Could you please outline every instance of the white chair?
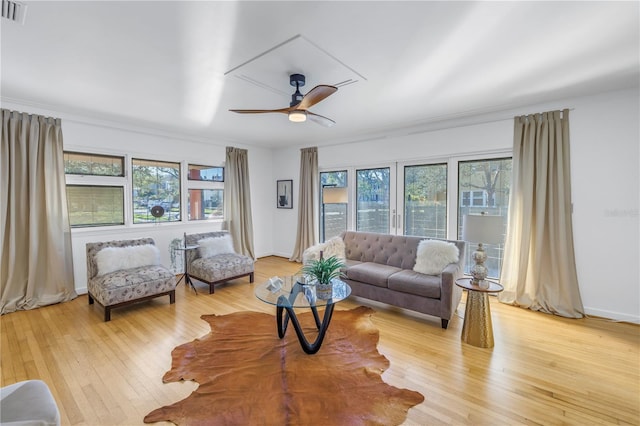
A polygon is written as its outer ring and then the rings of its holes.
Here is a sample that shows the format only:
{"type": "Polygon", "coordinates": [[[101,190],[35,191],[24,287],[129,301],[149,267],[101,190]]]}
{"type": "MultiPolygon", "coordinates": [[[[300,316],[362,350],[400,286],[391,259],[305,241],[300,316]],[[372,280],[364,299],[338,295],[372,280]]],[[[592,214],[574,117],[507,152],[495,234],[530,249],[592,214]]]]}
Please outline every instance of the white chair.
{"type": "Polygon", "coordinates": [[[46,383],[40,380],[27,380],[0,388],[0,424],[4,425],[27,426],[58,426],[61,424],[59,411],[55,400],[46,383]]]}

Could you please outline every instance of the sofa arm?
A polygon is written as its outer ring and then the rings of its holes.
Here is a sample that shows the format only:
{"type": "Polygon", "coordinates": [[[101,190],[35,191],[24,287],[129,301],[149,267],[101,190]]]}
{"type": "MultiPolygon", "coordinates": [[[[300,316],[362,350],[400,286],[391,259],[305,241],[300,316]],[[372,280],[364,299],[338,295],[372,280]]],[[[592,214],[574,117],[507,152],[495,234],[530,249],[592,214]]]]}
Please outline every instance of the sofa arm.
{"type": "Polygon", "coordinates": [[[447,265],[441,275],[441,318],[444,320],[450,320],[457,308],[460,302],[462,294],[462,288],[456,285],[455,281],[463,276],[463,264],[459,262],[447,265]]]}

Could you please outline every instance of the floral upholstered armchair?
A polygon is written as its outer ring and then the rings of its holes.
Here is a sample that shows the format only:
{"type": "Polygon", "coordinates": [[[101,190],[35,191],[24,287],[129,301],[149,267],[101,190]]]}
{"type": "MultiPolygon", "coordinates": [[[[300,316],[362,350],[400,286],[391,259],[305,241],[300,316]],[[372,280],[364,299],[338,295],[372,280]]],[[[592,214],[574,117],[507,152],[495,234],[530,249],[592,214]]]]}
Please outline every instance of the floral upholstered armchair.
{"type": "Polygon", "coordinates": [[[168,295],[172,305],[175,301],[175,292],[176,282],[175,275],[166,268],[160,264],[160,254],[152,238],[141,239],[86,243],[87,263],[87,277],[88,299],[90,305],[96,301],[105,308],[104,321],[111,321],[111,309],[151,299],[157,297],[168,295]]]}
{"type": "Polygon", "coordinates": [[[210,232],[186,235],[186,245],[197,245],[199,249],[188,251],[187,256],[188,271],[190,277],[209,284],[209,294],[214,293],[214,285],[220,283],[245,276],[249,276],[250,283],[254,283],[254,259],[235,252],[229,231],[215,231],[210,232]]]}

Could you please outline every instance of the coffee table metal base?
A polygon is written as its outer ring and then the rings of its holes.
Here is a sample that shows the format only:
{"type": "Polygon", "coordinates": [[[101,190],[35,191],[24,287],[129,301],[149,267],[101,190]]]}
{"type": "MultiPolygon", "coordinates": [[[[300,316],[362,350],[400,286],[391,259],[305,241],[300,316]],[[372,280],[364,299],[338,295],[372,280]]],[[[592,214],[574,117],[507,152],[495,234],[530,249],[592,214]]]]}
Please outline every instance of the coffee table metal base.
{"type": "Polygon", "coordinates": [[[314,342],[310,343],[305,336],[294,309],[288,306],[277,306],[277,313],[276,318],[279,338],[283,338],[286,333],[289,321],[291,321],[293,325],[300,344],[305,353],[309,354],[313,354],[317,353],[321,346],[330,322],[335,304],[327,304],[325,310],[322,322],[320,320],[317,309],[314,305],[310,307],[313,314],[318,334],[314,342]],[[283,313],[286,309],[286,313],[283,313]]]}

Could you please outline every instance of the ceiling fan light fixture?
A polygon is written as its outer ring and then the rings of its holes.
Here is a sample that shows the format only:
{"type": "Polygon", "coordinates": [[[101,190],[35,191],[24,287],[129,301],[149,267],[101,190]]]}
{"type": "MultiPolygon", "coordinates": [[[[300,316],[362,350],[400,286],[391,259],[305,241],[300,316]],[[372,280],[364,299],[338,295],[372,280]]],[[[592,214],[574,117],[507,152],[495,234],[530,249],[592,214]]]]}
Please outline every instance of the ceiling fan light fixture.
{"type": "Polygon", "coordinates": [[[295,110],[288,113],[288,115],[289,121],[294,122],[302,122],[306,121],[307,117],[306,111],[300,110],[295,110]]]}

